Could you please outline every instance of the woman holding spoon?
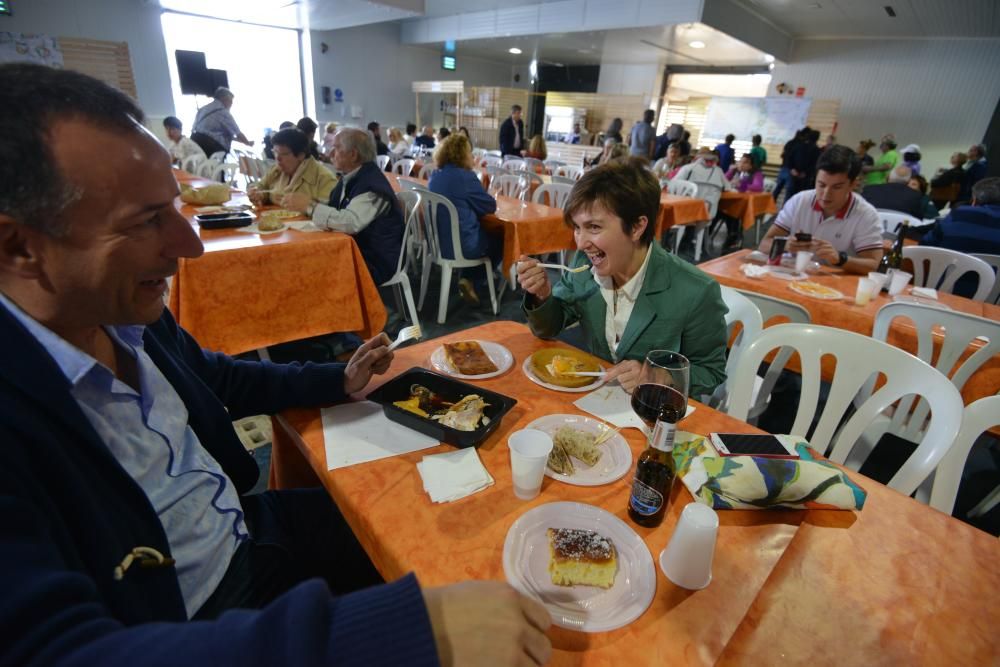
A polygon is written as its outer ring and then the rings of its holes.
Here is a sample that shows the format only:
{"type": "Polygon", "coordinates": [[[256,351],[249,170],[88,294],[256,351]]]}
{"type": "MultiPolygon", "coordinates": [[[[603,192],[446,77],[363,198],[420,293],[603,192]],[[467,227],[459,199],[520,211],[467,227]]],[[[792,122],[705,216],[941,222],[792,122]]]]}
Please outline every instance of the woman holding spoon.
{"type": "Polygon", "coordinates": [[[588,351],[615,364],[607,373],[607,380],[616,379],[629,392],[637,385],[643,358],[652,349],[670,349],[689,358],[692,397],[711,393],[725,378],[726,327],[724,317],[726,311],[718,283],[695,267],[666,252],[655,240],[655,222],[660,207],[660,187],[654,176],[636,160],[618,164],[606,164],[589,171],[576,183],[565,207],[565,221],[573,230],[578,251],[557,284],[551,285],[547,273],[537,260],[522,255],[517,264],[518,280],[525,291],[524,310],[533,333],[542,338],[552,338],[576,321],[581,324],[588,351]],[[590,271],[571,271],[588,265],[590,271]]]}

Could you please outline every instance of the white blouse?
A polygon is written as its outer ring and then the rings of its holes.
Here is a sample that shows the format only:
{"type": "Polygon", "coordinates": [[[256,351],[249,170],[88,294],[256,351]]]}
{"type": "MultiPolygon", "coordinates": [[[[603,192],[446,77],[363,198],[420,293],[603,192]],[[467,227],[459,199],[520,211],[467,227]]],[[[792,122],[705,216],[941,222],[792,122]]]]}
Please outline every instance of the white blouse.
{"type": "Polygon", "coordinates": [[[617,348],[623,335],[637,299],[640,293],[652,251],[652,245],[650,245],[643,263],[635,275],[625,285],[614,290],[612,277],[603,277],[594,273],[593,277],[599,285],[606,304],[605,337],[614,362],[618,363],[617,348]]]}

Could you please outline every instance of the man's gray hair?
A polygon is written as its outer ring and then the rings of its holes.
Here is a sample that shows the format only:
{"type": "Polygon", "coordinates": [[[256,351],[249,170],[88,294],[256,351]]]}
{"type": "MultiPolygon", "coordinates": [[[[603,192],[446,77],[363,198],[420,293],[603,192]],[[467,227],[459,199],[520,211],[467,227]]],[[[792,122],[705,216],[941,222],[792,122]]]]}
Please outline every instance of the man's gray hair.
{"type": "Polygon", "coordinates": [[[983,144],[974,144],[972,147],[976,149],[979,158],[985,157],[986,153],[986,146],[983,144]]]}
{"type": "Polygon", "coordinates": [[[359,156],[359,160],[363,163],[371,162],[375,160],[376,154],[376,149],[373,136],[369,131],[356,128],[344,128],[337,133],[340,135],[342,148],[349,150],[356,150],[359,156]]]}
{"type": "Polygon", "coordinates": [[[1000,204],[1000,177],[992,177],[979,180],[972,188],[972,197],[976,205],[996,205],[1000,204]]]}
{"type": "Polygon", "coordinates": [[[912,169],[905,165],[899,165],[891,171],[888,178],[888,182],[893,183],[907,183],[912,176],[912,169]]]}
{"type": "Polygon", "coordinates": [[[226,87],[220,86],[215,91],[213,96],[215,100],[233,99],[234,95],[232,91],[226,87]]]}

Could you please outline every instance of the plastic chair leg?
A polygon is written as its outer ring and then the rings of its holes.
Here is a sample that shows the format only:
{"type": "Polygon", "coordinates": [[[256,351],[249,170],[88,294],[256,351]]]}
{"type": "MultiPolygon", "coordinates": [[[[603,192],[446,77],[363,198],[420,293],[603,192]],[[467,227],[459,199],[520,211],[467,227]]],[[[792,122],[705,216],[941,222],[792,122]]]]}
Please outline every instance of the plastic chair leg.
{"type": "Polygon", "coordinates": [[[967,513],[967,517],[972,518],[979,516],[988,512],[994,508],[1000,501],[1000,486],[998,486],[985,498],[967,513]]]}
{"type": "Polygon", "coordinates": [[[425,256],[422,268],[421,275],[420,291],[418,303],[418,310],[423,309],[428,289],[430,275],[432,262],[429,257],[425,256]]]}
{"type": "Polygon", "coordinates": [[[406,305],[407,313],[408,313],[412,324],[419,326],[418,312],[414,302],[413,295],[409,278],[406,274],[401,274],[400,285],[406,305]]]}
{"type": "Polygon", "coordinates": [[[442,264],[442,272],[437,322],[440,324],[444,324],[446,320],[447,311],[450,289],[450,285],[452,273],[452,267],[447,264],[442,264]]]}
{"type": "Polygon", "coordinates": [[[498,311],[497,294],[494,283],[493,268],[491,262],[487,261],[485,266],[487,282],[490,294],[492,310],[493,314],[496,315],[498,311]]]}

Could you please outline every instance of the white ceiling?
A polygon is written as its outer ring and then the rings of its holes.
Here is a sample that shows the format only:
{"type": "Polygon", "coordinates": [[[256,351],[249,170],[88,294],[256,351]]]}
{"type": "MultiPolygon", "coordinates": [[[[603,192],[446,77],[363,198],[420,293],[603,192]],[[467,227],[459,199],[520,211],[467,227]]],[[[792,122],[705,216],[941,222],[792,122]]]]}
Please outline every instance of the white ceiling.
{"type": "Polygon", "coordinates": [[[741,65],[763,65],[767,63],[764,53],[704,24],[692,24],[616,30],[562,33],[458,41],[456,45],[456,56],[466,55],[525,66],[534,58],[541,64],[587,65],[612,64],[660,64],[736,66],[741,65]],[[690,48],[689,43],[696,40],[704,41],[707,47],[702,49],[690,48]],[[507,53],[510,47],[520,48],[523,54],[515,55],[507,53]]]}
{"type": "Polygon", "coordinates": [[[964,38],[1000,36],[1000,1],[996,0],[736,0],[741,4],[793,37],[800,38],[854,38],[955,37],[964,38]],[[883,8],[888,5],[894,9],[896,17],[890,17],[883,8]]]}

